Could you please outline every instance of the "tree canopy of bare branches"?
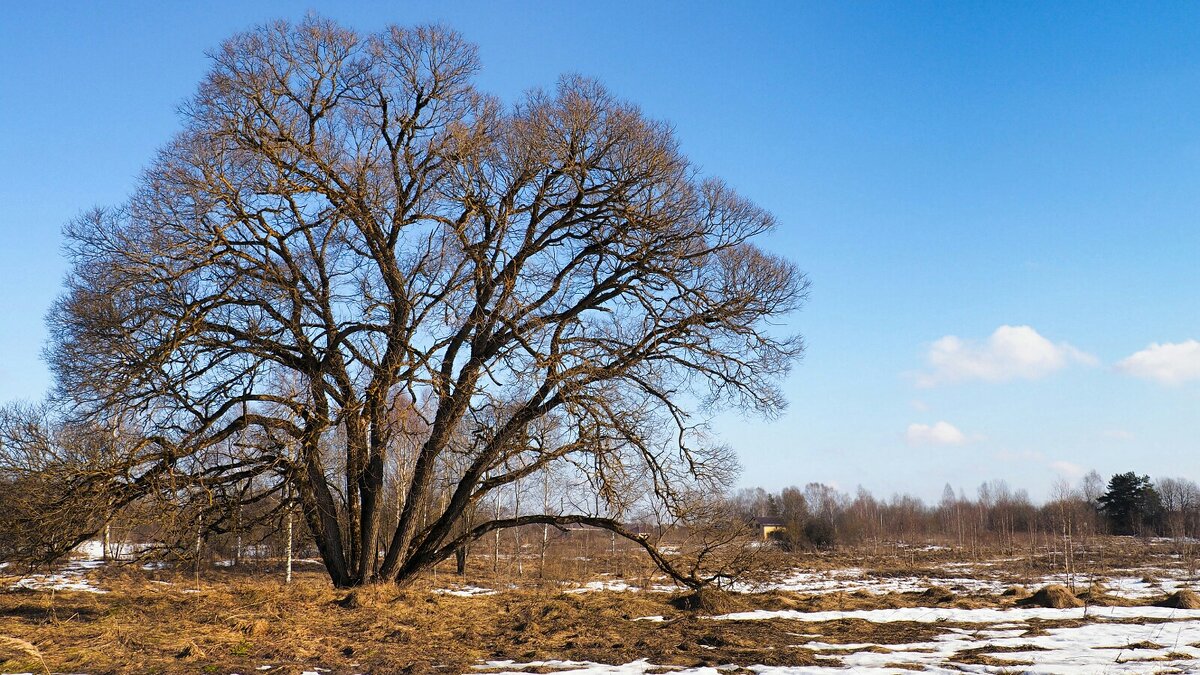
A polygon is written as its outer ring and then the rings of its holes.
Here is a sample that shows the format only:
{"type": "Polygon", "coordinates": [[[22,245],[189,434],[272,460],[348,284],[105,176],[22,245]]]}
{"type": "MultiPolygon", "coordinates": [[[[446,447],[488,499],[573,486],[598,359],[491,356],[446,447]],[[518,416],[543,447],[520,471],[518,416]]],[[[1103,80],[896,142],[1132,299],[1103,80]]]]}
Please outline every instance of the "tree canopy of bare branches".
{"type": "Polygon", "coordinates": [[[635,538],[611,513],[515,513],[480,519],[482,500],[555,464],[574,468],[606,505],[644,494],[672,508],[726,480],[737,462],[704,432],[710,412],[731,406],[770,417],[785,406],[778,384],[803,349],[799,337],[774,325],[806,299],[807,280],[793,264],[751,243],[776,225],[773,217],[718,180],[702,177],[677,146],[672,130],[588,79],[573,76],[508,106],[474,88],[477,49],[446,27],[395,27],[367,36],[317,17],[295,25],[276,23],[232,37],[211,55],[211,70],[182,110],[183,129],[153,160],[127,204],[88,213],[66,227],[72,271],[66,292],[51,314],[50,359],[70,415],[131,439],[96,463],[93,479],[120,484],[125,492],[165,490],[230,494],[235,483],[296,500],[335,585],[407,580],[493,529],[531,523],[586,523],[635,538]]]}

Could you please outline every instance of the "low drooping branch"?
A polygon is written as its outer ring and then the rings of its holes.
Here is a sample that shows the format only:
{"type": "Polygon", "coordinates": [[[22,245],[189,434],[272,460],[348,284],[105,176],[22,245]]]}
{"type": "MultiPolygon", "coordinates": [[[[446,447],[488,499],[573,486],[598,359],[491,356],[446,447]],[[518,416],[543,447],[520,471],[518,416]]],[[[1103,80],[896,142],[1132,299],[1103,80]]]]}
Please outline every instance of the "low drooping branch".
{"type": "MultiPolygon", "coordinates": [[[[550,525],[560,528],[577,524],[606,530],[637,544],[644,550],[659,569],[679,584],[694,590],[702,588],[708,581],[699,576],[696,569],[687,572],[680,570],[665,557],[651,541],[648,534],[631,531],[618,521],[610,518],[582,515],[561,515],[533,514],[518,517],[488,521],[473,528],[431,554],[430,560],[433,564],[449,558],[456,550],[493,531],[529,525],[550,525]]],[[[401,577],[400,582],[411,580],[401,577]]],[[[418,569],[423,569],[425,565],[421,565],[418,569]]]]}

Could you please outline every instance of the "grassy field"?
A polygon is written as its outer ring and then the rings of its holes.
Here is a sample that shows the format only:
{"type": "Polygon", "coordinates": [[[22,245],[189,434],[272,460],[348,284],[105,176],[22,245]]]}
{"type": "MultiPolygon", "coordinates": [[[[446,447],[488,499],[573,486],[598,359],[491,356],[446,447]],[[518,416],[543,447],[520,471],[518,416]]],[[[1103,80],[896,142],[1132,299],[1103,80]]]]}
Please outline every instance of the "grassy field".
{"type": "Polygon", "coordinates": [[[605,574],[570,580],[494,577],[482,562],[465,580],[445,573],[404,590],[388,586],[346,591],[332,588],[319,568],[302,570],[291,585],[282,585],[275,570],[212,568],[199,575],[133,567],[75,566],[54,577],[8,576],[0,594],[0,671],[74,673],[464,673],[581,671],[588,673],[699,672],[822,673],[851,667],[855,672],[1191,672],[1200,667],[1200,610],[1186,608],[1193,579],[1186,559],[1168,547],[1134,542],[1107,542],[1060,598],[1031,597],[1030,590],[1066,580],[1035,557],[993,556],[969,561],[945,550],[897,551],[871,559],[858,552],[798,556],[769,583],[685,599],[680,591],[650,590],[658,581],[645,576],[605,574]],[[1176,607],[1157,607],[1174,594],[1176,607]]]}

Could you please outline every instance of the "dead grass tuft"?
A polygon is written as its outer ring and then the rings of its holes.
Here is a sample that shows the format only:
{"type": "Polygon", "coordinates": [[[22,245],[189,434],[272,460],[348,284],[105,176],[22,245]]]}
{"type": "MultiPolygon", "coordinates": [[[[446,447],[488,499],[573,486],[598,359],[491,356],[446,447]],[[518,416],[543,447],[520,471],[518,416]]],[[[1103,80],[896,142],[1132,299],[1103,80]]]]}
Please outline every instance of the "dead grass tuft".
{"type": "Polygon", "coordinates": [[[1160,601],[1155,603],[1155,606],[1172,608],[1177,609],[1200,609],[1200,595],[1188,589],[1180,589],[1160,601]]]}
{"type": "Polygon", "coordinates": [[[0,635],[0,666],[15,661],[20,664],[24,659],[30,659],[29,663],[37,663],[43,672],[49,673],[41,651],[33,644],[25,640],[8,636],[0,635]]]}
{"type": "Polygon", "coordinates": [[[203,658],[206,656],[205,652],[192,641],[188,641],[179,651],[175,656],[177,659],[186,660],[194,660],[203,658]]]}
{"type": "Polygon", "coordinates": [[[1019,599],[1027,597],[1031,594],[1024,586],[1018,585],[1013,585],[1003,591],[1002,596],[1007,597],[1015,597],[1019,599]]]}
{"type": "Polygon", "coordinates": [[[735,594],[711,588],[704,588],[670,599],[669,604],[674,608],[682,611],[695,612],[710,615],[719,615],[742,611],[753,608],[751,604],[747,602],[745,597],[735,594]]]}
{"type": "Polygon", "coordinates": [[[1097,649],[1122,650],[1147,649],[1155,650],[1164,648],[1164,646],[1147,640],[1142,641],[1119,646],[1106,647],[1102,646],[1093,648],[1097,649]]]}
{"type": "Polygon", "coordinates": [[[1051,584],[1040,589],[1030,597],[1019,600],[1017,604],[1023,606],[1045,607],[1050,608],[1065,608],[1082,607],[1085,603],[1063,586],[1056,584],[1051,584]]]}
{"type": "Polygon", "coordinates": [[[938,585],[933,585],[921,593],[921,596],[929,601],[941,604],[953,602],[957,597],[955,593],[949,589],[938,585]]]}

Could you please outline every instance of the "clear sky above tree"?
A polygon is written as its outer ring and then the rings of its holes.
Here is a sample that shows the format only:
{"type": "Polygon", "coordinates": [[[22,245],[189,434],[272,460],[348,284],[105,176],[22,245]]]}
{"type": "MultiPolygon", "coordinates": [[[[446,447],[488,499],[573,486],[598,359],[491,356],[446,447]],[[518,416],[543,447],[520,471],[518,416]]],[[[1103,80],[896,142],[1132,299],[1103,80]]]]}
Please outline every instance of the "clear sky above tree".
{"type": "Polygon", "coordinates": [[[859,482],[881,495],[906,490],[934,500],[946,482],[971,489],[986,478],[1002,478],[1042,496],[1059,475],[1074,477],[1084,470],[1197,476],[1200,396],[1199,227],[1200,121],[1195,114],[1200,93],[1200,8],[1180,3],[1147,7],[985,4],[640,5],[315,3],[216,3],[205,8],[137,3],[51,8],[10,6],[0,29],[0,197],[7,207],[0,219],[0,401],[40,398],[50,380],[38,356],[46,334],[41,319],[60,289],[66,263],[59,250],[61,225],[93,205],[121,203],[144,164],[179,125],[175,111],[207,68],[204,53],[233,32],[274,17],[299,19],[308,7],[366,31],[390,23],[444,21],[481,47],[480,85],[512,102],[530,85],[550,86],[563,71],[595,76],[653,118],[671,121],[688,156],[779,217],[781,226],[763,245],[797,262],[814,281],[812,302],[794,321],[809,343],[806,359],[785,385],[791,410],[772,425],[725,419],[717,430],[742,456],[745,483],[776,487],[818,479],[850,490],[859,482]]]}

